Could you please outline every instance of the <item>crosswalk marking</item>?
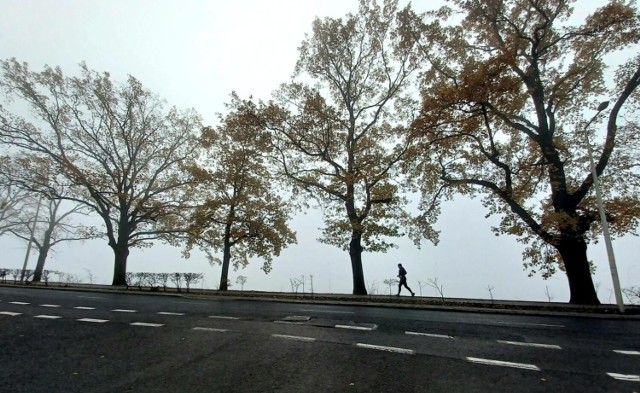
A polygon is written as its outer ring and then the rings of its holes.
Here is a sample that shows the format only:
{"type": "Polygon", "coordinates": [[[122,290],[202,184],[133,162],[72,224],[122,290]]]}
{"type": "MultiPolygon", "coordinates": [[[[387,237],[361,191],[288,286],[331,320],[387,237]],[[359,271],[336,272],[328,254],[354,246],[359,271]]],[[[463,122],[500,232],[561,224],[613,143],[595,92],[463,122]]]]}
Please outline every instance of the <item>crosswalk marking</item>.
{"type": "Polygon", "coordinates": [[[33,317],[35,318],[50,319],[58,319],[62,318],[61,316],[49,315],[37,315],[33,317]]]}
{"type": "Polygon", "coordinates": [[[20,305],[27,305],[31,304],[27,302],[13,301],[8,303],[11,303],[9,304],[20,305]]]}
{"type": "Polygon", "coordinates": [[[111,311],[113,312],[117,312],[130,313],[136,313],[137,311],[138,310],[124,309],[115,309],[111,311]]]}
{"type": "Polygon", "coordinates": [[[87,310],[94,310],[97,308],[93,307],[77,306],[75,307],[74,308],[74,309],[87,310]]]}
{"type": "Polygon", "coordinates": [[[186,313],[174,312],[159,312],[156,314],[163,315],[169,315],[180,316],[184,316],[185,314],[186,313]]]}
{"type": "Polygon", "coordinates": [[[43,307],[56,308],[62,307],[60,305],[48,304],[42,304],[39,306],[43,307]]]}

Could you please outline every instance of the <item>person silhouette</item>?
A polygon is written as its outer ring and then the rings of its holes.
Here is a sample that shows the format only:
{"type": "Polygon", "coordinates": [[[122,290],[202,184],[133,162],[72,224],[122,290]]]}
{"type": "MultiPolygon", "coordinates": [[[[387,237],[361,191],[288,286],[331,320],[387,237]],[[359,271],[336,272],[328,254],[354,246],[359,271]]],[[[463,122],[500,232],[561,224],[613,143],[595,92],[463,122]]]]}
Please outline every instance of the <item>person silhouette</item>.
{"type": "Polygon", "coordinates": [[[403,267],[399,262],[398,267],[399,271],[398,272],[399,281],[398,290],[398,294],[395,296],[400,296],[400,294],[402,286],[404,286],[410,292],[412,296],[415,296],[415,294],[410,288],[407,284],[406,277],[407,272],[406,271],[403,267]]]}

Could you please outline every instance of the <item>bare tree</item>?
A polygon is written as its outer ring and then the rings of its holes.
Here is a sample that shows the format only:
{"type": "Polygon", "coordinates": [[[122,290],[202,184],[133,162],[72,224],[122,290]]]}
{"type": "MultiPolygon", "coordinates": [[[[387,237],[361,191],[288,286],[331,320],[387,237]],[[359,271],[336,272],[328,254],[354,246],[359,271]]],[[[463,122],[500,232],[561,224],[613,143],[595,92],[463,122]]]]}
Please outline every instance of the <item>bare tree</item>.
{"type": "Polygon", "coordinates": [[[236,278],[236,283],[240,285],[241,285],[241,291],[243,291],[244,284],[247,282],[247,277],[242,275],[241,275],[236,278]]]}
{"type": "Polygon", "coordinates": [[[398,285],[399,284],[399,280],[395,279],[385,279],[383,282],[384,284],[389,286],[389,294],[391,297],[392,293],[392,289],[393,287],[398,285]]]}
{"type": "Polygon", "coordinates": [[[186,288],[187,293],[189,293],[191,284],[196,284],[201,280],[203,279],[203,274],[201,273],[182,273],[185,282],[186,288]]]}
{"type": "Polygon", "coordinates": [[[443,285],[438,283],[440,282],[439,281],[437,277],[436,278],[430,279],[427,280],[428,285],[435,289],[437,294],[440,296],[443,301],[444,301],[443,289],[443,285]]]}
{"type": "Polygon", "coordinates": [[[493,291],[495,288],[495,287],[491,285],[487,285],[487,289],[490,295],[491,302],[493,303],[494,300],[493,291]]]}
{"type": "Polygon", "coordinates": [[[176,288],[177,292],[181,292],[181,288],[183,275],[184,274],[177,272],[170,274],[170,278],[171,282],[173,282],[176,288]]]}
{"type": "Polygon", "coordinates": [[[185,165],[191,165],[197,154],[196,133],[200,126],[200,117],[193,111],[180,112],[176,109],[165,110],[163,101],[146,89],[134,77],[129,77],[126,83],[116,84],[111,81],[108,73],[101,74],[82,65],[80,77],[65,77],[59,68],[46,67],[40,73],[31,71],[27,64],[12,59],[0,62],[1,69],[0,86],[4,91],[7,100],[14,100],[31,108],[34,119],[30,121],[9,112],[6,107],[0,107],[0,141],[39,158],[32,163],[37,166],[41,159],[49,161],[52,169],[62,177],[73,191],[71,196],[57,194],[47,184],[44,176],[33,176],[25,180],[33,189],[53,193],[52,198],[68,199],[84,205],[96,213],[104,222],[108,244],[114,252],[114,266],[113,285],[124,285],[128,255],[131,247],[150,246],[153,240],[165,240],[183,231],[185,209],[189,209],[191,176],[183,170],[185,165]]]}

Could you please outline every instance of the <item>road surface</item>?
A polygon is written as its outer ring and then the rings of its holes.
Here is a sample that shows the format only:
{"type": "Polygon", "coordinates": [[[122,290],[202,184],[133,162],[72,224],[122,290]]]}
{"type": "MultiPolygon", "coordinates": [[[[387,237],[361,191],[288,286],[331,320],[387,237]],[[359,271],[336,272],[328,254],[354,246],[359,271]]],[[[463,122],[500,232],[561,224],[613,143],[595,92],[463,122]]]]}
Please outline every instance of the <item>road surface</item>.
{"type": "Polygon", "coordinates": [[[565,316],[551,317],[452,312],[360,306],[350,306],[221,299],[203,299],[168,296],[86,292],[0,287],[0,392],[552,392],[640,392],[640,321],[565,316]]]}

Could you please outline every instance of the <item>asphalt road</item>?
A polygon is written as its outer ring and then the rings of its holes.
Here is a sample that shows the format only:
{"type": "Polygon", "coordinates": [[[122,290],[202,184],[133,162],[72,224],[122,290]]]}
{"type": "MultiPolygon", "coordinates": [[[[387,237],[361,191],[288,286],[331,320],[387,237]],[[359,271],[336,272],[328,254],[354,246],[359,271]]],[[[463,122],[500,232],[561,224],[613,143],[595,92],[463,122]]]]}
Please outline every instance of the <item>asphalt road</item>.
{"type": "Polygon", "coordinates": [[[520,316],[352,306],[188,298],[169,296],[117,294],[0,287],[0,392],[544,392],[640,392],[640,321],[579,317],[520,316]]]}

